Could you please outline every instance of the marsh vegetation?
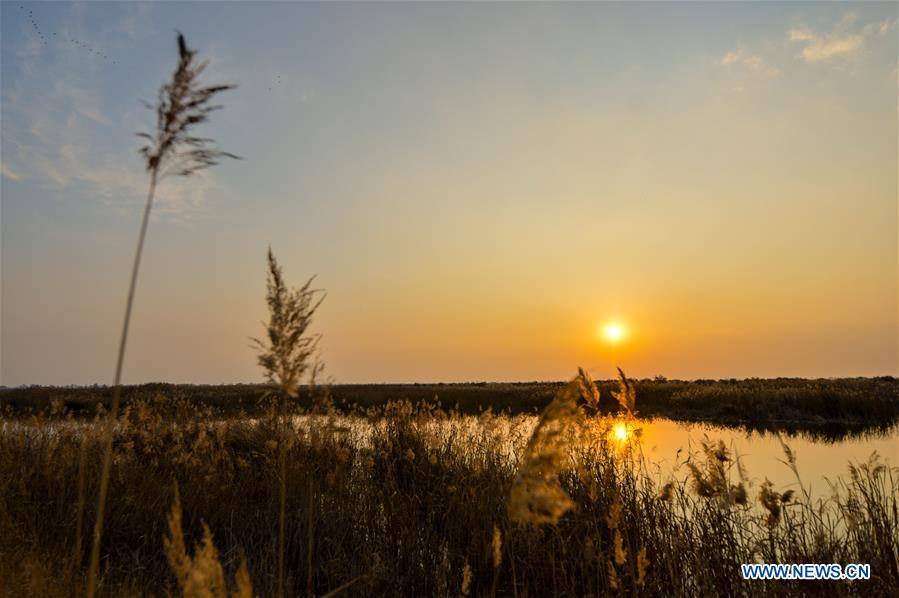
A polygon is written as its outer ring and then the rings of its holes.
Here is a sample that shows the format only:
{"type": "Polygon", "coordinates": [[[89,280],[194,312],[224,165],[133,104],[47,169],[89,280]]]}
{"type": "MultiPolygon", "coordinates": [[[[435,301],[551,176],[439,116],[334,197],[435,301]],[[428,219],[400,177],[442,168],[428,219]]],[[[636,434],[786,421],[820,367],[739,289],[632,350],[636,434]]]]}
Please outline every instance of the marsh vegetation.
{"type": "MultiPolygon", "coordinates": [[[[899,380],[892,377],[824,379],[777,378],[769,379],[680,381],[659,378],[634,380],[640,400],[640,413],[645,417],[660,417],[682,421],[705,422],[763,430],[806,431],[838,436],[850,432],[889,427],[899,422],[899,380]]],[[[510,414],[537,413],[548,405],[564,382],[482,383],[413,384],[331,384],[328,392],[335,408],[346,413],[357,407],[382,407],[391,401],[406,400],[414,404],[437,403],[444,410],[458,409],[462,413],[477,414],[488,408],[510,414]]],[[[155,383],[122,387],[121,396],[125,404],[137,401],[153,401],[159,396],[182,398],[199,406],[208,406],[223,414],[258,414],[265,408],[260,400],[271,388],[261,384],[209,385],[183,385],[155,383]]],[[[26,416],[49,411],[55,403],[80,416],[92,416],[101,404],[108,409],[113,395],[111,387],[31,387],[0,389],[0,406],[11,416],[26,416]]],[[[599,408],[604,413],[614,413],[618,407],[611,394],[617,386],[615,379],[595,382],[601,393],[599,408]]]]}
{"type": "MultiPolygon", "coordinates": [[[[183,399],[137,400],[126,405],[115,429],[113,465],[101,562],[100,595],[164,595],[178,591],[180,579],[163,544],[173,538],[169,520],[178,490],[185,550],[196,550],[195,561],[214,556],[232,590],[242,575],[252,583],[254,596],[279,593],[279,513],[285,513],[283,576],[286,595],[323,595],[343,586],[343,595],[809,595],[886,594],[898,584],[899,471],[879,460],[854,464],[826,497],[808,498],[799,490],[747,483],[746,476],[764,478],[765,472],[741,472],[738,458],[722,444],[699,446],[680,475],[659,481],[638,457],[639,437],[631,433],[623,444],[612,431],[628,416],[599,414],[565,388],[567,405],[543,413],[549,427],[537,435],[532,416],[470,415],[402,401],[341,415],[331,410],[312,414],[288,402],[289,424],[277,399],[255,418],[228,415],[183,399]],[[871,563],[872,579],[866,582],[743,582],[738,574],[740,562],[871,563]],[[207,527],[213,552],[202,550],[207,527]]],[[[89,555],[82,522],[93,520],[99,477],[98,464],[103,450],[102,418],[84,420],[59,412],[54,417],[4,418],[0,443],[0,577],[8,595],[71,596],[82,592],[89,555]]]]}

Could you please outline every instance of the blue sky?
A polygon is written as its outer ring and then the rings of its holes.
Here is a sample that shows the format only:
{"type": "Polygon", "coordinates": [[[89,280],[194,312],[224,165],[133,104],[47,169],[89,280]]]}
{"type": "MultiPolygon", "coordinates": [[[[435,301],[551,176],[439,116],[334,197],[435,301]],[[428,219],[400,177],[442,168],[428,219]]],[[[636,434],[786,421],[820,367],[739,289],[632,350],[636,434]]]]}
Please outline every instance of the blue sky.
{"type": "Polygon", "coordinates": [[[297,285],[312,274],[329,293],[316,322],[328,371],[338,382],[565,378],[582,364],[604,378],[617,360],[633,375],[684,377],[896,374],[896,120],[896,3],[786,3],[478,4],[194,2],[116,3],[4,2],[0,8],[2,299],[0,383],[105,383],[111,378],[129,268],[146,184],[133,133],[153,126],[149,102],[174,67],[176,28],[210,61],[207,81],[238,83],[203,132],[245,160],[222,164],[199,178],[167,180],[161,187],[147,245],[125,373],[125,381],[230,382],[260,379],[247,337],[259,334],[264,313],[264,255],[269,243],[297,285]],[[631,337],[611,354],[594,332],[610,318],[626,322],[631,337]]]}

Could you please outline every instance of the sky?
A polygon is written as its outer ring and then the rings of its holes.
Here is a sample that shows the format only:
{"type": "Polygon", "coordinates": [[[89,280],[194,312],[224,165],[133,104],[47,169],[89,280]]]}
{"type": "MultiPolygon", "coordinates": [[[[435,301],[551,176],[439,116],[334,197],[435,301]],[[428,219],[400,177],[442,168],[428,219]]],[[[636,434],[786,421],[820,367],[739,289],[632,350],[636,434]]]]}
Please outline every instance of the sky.
{"type": "Polygon", "coordinates": [[[270,244],[289,282],[298,286],[312,275],[327,295],[314,320],[326,373],[336,383],[379,382],[562,380],[584,366],[597,378],[610,378],[618,364],[632,377],[700,378],[897,375],[897,3],[878,3],[253,3],[8,2],[0,7],[0,385],[111,383],[147,179],[134,133],[154,127],[150,103],[175,66],[177,28],[209,63],[205,82],[238,84],[199,132],[241,157],[193,177],[161,182],[143,256],[123,376],[125,382],[231,383],[263,380],[249,338],[263,334],[266,252],[270,244]],[[616,344],[602,333],[613,322],[624,332],[616,344]]]}

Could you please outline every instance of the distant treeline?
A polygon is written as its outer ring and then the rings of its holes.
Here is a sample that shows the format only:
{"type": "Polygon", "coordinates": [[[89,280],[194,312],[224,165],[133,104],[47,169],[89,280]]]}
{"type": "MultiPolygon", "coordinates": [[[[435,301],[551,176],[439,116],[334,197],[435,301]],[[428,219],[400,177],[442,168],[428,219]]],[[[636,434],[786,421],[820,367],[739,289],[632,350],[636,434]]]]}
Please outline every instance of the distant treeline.
{"type": "MultiPolygon", "coordinates": [[[[899,379],[886,376],[874,378],[814,379],[783,378],[767,379],[678,381],[661,378],[636,380],[637,408],[641,416],[764,426],[771,423],[794,424],[889,425],[899,421],[899,379]]],[[[445,410],[457,409],[464,413],[479,413],[486,409],[513,414],[536,412],[542,409],[562,386],[563,382],[524,382],[517,383],[351,384],[338,384],[328,387],[333,405],[342,411],[385,405],[388,401],[407,400],[413,403],[436,403],[445,410]]],[[[266,386],[258,384],[216,385],[183,385],[153,383],[123,387],[124,404],[140,400],[153,400],[160,396],[181,398],[231,414],[242,410],[251,415],[262,412],[266,405],[266,386]]],[[[0,409],[9,416],[67,412],[77,415],[93,415],[100,404],[108,406],[112,398],[112,388],[105,386],[77,387],[30,387],[0,389],[0,409]]],[[[600,405],[609,413],[618,409],[610,391],[617,389],[617,380],[597,381],[601,396],[600,405]]]]}

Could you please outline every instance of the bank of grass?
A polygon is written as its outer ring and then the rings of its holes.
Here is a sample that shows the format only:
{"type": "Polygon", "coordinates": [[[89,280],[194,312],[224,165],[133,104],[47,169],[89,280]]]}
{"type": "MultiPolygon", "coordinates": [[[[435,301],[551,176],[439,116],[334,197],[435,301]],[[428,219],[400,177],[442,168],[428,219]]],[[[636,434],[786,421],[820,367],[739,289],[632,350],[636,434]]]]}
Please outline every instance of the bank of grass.
{"type": "MultiPolygon", "coordinates": [[[[285,583],[287,595],[322,595],[339,588],[345,596],[586,596],[590,595],[723,596],[887,595],[899,585],[899,470],[876,462],[855,465],[828,500],[811,504],[800,494],[750,486],[742,480],[736,461],[722,446],[711,446],[694,456],[692,472],[662,486],[645,473],[632,451],[606,433],[617,420],[597,414],[565,428],[583,432],[556,462],[559,471],[542,470],[540,456],[519,461],[532,431],[526,419],[485,413],[477,418],[405,401],[344,415],[324,414],[299,418],[287,433],[285,583]],[[745,582],[739,575],[740,562],[871,563],[872,579],[864,582],[745,582]],[[567,502],[556,523],[529,523],[522,514],[542,506],[536,489],[521,488],[523,467],[534,467],[536,479],[558,484],[567,502]],[[527,503],[510,508],[510,495],[527,503]]],[[[280,459],[277,409],[269,406],[254,419],[228,415],[192,400],[156,397],[153,401],[130,401],[115,432],[114,457],[102,550],[99,593],[108,596],[161,596],[179,592],[178,578],[166,558],[163,541],[171,536],[170,515],[178,486],[185,547],[200,546],[207,525],[226,581],[237,579],[243,562],[255,596],[277,593],[280,459]]],[[[58,413],[55,417],[5,418],[0,436],[0,587],[10,596],[75,596],[83,593],[89,550],[83,523],[92,521],[99,475],[96,466],[103,449],[102,425],[58,413]]]]}
{"type": "MultiPolygon", "coordinates": [[[[828,424],[857,428],[889,426],[899,422],[899,380],[891,377],[837,379],[801,379],[795,378],[685,381],[656,379],[636,380],[635,384],[640,400],[641,415],[691,421],[707,421],[730,425],[739,424],[757,428],[788,428],[811,429],[828,424]]],[[[527,382],[521,383],[397,384],[335,385],[330,390],[335,407],[346,412],[355,407],[380,407],[391,401],[407,400],[415,404],[435,402],[446,410],[457,409],[464,413],[477,414],[485,409],[512,414],[535,413],[544,408],[564,384],[559,382],[527,382]]],[[[152,401],[158,396],[181,397],[198,405],[213,407],[223,414],[260,413],[260,399],[269,388],[262,385],[193,385],[146,384],[122,387],[123,403],[145,400],[152,401]]],[[[111,387],[43,387],[34,386],[0,390],[0,407],[10,416],[49,411],[55,403],[77,414],[92,415],[100,403],[108,407],[113,395],[111,387]]],[[[597,381],[600,391],[602,412],[614,412],[617,407],[610,394],[617,381],[597,381]]]]}

